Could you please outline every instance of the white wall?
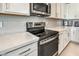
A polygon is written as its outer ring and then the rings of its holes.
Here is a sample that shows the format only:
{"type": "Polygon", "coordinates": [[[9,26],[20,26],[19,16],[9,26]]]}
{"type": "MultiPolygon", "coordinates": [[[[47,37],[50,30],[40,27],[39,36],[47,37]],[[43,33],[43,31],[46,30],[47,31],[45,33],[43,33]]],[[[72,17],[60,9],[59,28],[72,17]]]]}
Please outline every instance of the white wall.
{"type": "Polygon", "coordinates": [[[29,16],[31,17],[20,16],[16,16],[4,15],[0,15],[0,22],[2,22],[2,28],[0,28],[0,34],[10,33],[21,32],[25,32],[26,30],[26,22],[31,22],[29,21],[36,22],[46,22],[46,27],[54,27],[59,26],[57,24],[57,20],[51,19],[47,19],[43,17],[29,16]]]}

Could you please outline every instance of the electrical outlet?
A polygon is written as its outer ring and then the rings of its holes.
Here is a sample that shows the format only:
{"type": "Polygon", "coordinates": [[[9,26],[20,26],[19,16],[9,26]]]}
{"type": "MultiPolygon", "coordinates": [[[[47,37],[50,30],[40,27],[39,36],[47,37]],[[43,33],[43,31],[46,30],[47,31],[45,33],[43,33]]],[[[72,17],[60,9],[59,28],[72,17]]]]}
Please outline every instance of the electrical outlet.
{"type": "Polygon", "coordinates": [[[2,28],[2,22],[0,22],[0,28],[2,28]]]}

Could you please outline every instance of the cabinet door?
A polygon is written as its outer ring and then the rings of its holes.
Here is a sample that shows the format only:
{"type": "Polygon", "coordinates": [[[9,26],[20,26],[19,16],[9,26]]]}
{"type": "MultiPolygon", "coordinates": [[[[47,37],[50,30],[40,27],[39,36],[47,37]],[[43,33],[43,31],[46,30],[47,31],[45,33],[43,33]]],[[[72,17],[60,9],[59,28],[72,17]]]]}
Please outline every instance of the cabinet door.
{"type": "Polygon", "coordinates": [[[78,42],[79,44],[79,28],[73,28],[75,29],[71,32],[73,32],[72,35],[72,41],[78,42]]]}
{"type": "Polygon", "coordinates": [[[61,2],[61,14],[63,18],[64,16],[64,19],[78,19],[79,11],[79,9],[77,9],[79,5],[79,4],[73,3],[64,3],[62,4],[61,2]]]}
{"type": "Polygon", "coordinates": [[[6,4],[4,3],[0,3],[0,13],[4,12],[6,9],[6,4]]]}
{"type": "Polygon", "coordinates": [[[64,38],[63,33],[64,32],[60,32],[59,35],[59,41],[58,50],[58,54],[60,54],[64,48],[63,49],[64,45],[62,44],[64,44],[63,39],[64,41],[63,36],[64,38]]]}
{"type": "Polygon", "coordinates": [[[64,14],[64,10],[65,6],[64,8],[65,4],[64,3],[60,3],[60,18],[63,19],[65,18],[64,14]]]}
{"type": "Polygon", "coordinates": [[[65,3],[64,6],[64,19],[68,19],[69,17],[69,5],[65,3]]]}
{"type": "Polygon", "coordinates": [[[68,15],[68,8],[66,4],[64,3],[56,3],[56,18],[63,19],[67,19],[68,15]]]}
{"type": "Polygon", "coordinates": [[[57,3],[56,6],[56,16],[57,18],[61,18],[61,3],[57,3]]]}
{"type": "Polygon", "coordinates": [[[69,19],[79,19],[79,3],[70,3],[69,6],[69,19]]]}
{"type": "Polygon", "coordinates": [[[74,13],[75,11],[75,18],[78,19],[79,19],[79,3],[75,3],[74,5],[75,5],[74,9],[75,9],[74,13]]]}
{"type": "Polygon", "coordinates": [[[60,54],[67,45],[68,44],[70,40],[69,39],[68,32],[66,31],[62,31],[64,32],[60,32],[59,37],[59,47],[58,54],[60,54]]]}
{"type": "Polygon", "coordinates": [[[70,3],[72,4],[66,3],[60,3],[60,18],[65,19],[73,19],[77,16],[75,16],[76,10],[75,12],[76,7],[75,4],[70,3]]]}
{"type": "Polygon", "coordinates": [[[62,19],[68,19],[69,15],[69,5],[65,3],[61,3],[61,7],[59,8],[61,8],[61,12],[60,15],[62,19]]]}
{"type": "Polygon", "coordinates": [[[76,11],[76,7],[74,3],[68,4],[69,7],[68,8],[68,19],[75,19],[76,15],[75,16],[76,11]]]}
{"type": "Polygon", "coordinates": [[[67,41],[68,43],[67,44],[70,42],[71,38],[71,29],[67,29],[67,33],[66,31],[67,35],[67,39],[68,37],[67,41]]]}
{"type": "Polygon", "coordinates": [[[66,31],[65,30],[63,34],[64,38],[63,42],[64,48],[65,48],[69,42],[69,35],[68,37],[69,34],[67,30],[66,31]]]}
{"type": "Polygon", "coordinates": [[[51,16],[48,17],[50,18],[61,18],[61,3],[51,3],[51,16]]]}
{"type": "Polygon", "coordinates": [[[56,18],[63,19],[67,19],[68,15],[68,6],[64,3],[56,3],[56,18]]]}
{"type": "Polygon", "coordinates": [[[27,3],[6,3],[6,12],[8,12],[14,14],[22,14],[29,15],[30,13],[29,4],[27,3]]]}

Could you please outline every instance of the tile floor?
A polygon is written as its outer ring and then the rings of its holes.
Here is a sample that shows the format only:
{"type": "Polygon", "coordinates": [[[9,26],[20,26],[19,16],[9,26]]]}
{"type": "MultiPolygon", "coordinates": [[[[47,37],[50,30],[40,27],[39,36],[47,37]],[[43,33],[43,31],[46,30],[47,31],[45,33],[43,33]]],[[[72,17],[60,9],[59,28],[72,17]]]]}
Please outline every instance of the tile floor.
{"type": "Polygon", "coordinates": [[[79,43],[71,42],[69,44],[63,51],[60,55],[61,56],[79,56],[79,43]]]}

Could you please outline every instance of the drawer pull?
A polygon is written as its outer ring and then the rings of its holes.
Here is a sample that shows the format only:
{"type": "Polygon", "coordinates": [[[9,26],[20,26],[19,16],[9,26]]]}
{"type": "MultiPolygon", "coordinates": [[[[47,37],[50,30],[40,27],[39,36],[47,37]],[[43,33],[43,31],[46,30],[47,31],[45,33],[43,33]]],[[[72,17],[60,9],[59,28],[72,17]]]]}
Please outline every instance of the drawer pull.
{"type": "Polygon", "coordinates": [[[21,55],[31,50],[30,48],[26,50],[18,54],[21,55]]]}

